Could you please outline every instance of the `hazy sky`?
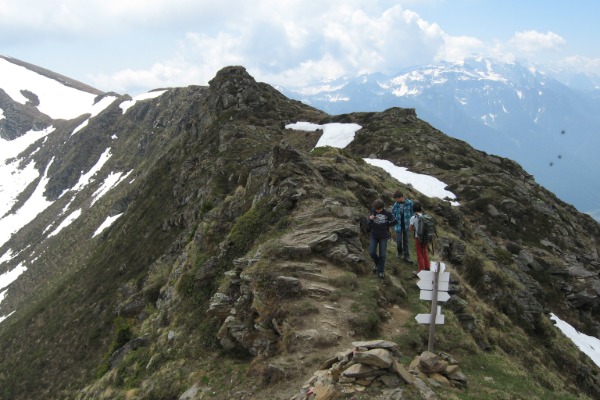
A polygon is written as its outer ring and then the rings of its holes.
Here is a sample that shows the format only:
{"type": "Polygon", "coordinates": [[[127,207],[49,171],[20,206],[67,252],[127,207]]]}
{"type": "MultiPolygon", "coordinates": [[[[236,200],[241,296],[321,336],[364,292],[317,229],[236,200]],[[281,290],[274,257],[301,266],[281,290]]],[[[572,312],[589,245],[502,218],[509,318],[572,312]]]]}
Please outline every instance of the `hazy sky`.
{"type": "Polygon", "coordinates": [[[241,64],[259,81],[290,86],[300,85],[311,80],[370,72],[395,72],[411,66],[443,60],[455,60],[471,53],[519,58],[542,63],[553,62],[600,74],[600,28],[597,20],[600,13],[600,0],[580,0],[572,2],[553,0],[313,0],[218,0],[0,0],[0,54],[13,57],[41,66],[104,90],[135,95],[154,88],[195,84],[205,85],[221,67],[241,64]]]}

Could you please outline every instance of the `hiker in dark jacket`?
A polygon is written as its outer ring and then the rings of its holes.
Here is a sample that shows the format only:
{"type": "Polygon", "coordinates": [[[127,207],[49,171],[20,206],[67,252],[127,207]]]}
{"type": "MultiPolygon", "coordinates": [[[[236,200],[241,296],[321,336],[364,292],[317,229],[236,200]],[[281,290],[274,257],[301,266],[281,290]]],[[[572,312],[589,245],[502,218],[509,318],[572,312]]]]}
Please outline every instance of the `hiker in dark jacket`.
{"type": "Polygon", "coordinates": [[[380,199],[375,200],[370,214],[368,223],[371,233],[369,251],[371,257],[375,265],[373,272],[378,274],[378,275],[382,280],[384,277],[384,272],[386,256],[387,244],[388,241],[391,237],[389,228],[396,224],[396,220],[390,212],[384,209],[384,202],[380,199]],[[377,247],[379,251],[377,254],[377,247]]]}

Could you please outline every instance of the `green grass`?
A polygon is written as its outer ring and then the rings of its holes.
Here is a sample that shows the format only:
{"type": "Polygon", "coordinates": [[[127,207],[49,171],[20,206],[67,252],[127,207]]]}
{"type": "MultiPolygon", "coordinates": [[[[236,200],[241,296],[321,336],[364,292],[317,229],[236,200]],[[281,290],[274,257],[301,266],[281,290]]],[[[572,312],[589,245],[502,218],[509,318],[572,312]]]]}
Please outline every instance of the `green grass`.
{"type": "Polygon", "coordinates": [[[528,371],[509,358],[499,354],[479,352],[461,360],[460,369],[468,378],[468,386],[465,390],[451,389],[444,389],[438,394],[442,398],[451,398],[465,400],[503,399],[509,400],[516,399],[535,399],[544,400],[548,399],[563,400],[581,398],[570,394],[562,393],[558,390],[541,387],[532,376],[535,371],[528,371]]]}

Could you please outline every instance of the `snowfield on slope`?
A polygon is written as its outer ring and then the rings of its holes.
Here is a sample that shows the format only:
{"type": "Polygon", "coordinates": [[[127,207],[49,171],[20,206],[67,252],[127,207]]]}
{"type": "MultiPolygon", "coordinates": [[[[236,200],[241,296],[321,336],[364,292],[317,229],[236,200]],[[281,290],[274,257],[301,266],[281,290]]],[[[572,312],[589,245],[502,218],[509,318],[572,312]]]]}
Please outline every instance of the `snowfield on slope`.
{"type": "MultiPolygon", "coordinates": [[[[424,174],[420,174],[409,171],[406,167],[397,166],[388,160],[365,158],[365,162],[383,169],[399,182],[410,185],[417,190],[427,196],[448,200],[456,207],[459,203],[455,201],[456,197],[452,192],[446,190],[447,184],[432,176],[424,174]]],[[[329,146],[339,148],[344,148],[354,140],[355,134],[362,126],[352,123],[333,123],[321,125],[308,122],[297,122],[284,126],[288,129],[292,129],[306,131],[315,131],[318,129],[323,129],[323,134],[317,143],[315,147],[329,146]]]]}

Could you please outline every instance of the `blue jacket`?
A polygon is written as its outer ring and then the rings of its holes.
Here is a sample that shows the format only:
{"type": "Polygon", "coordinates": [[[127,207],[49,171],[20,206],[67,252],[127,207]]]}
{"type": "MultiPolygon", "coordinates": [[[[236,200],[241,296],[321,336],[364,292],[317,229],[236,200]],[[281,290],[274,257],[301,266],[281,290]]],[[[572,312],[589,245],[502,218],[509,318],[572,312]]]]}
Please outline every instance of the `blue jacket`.
{"type": "Polygon", "coordinates": [[[394,204],[391,211],[395,218],[398,222],[394,228],[396,232],[401,232],[402,228],[402,218],[404,221],[404,227],[407,232],[409,228],[410,218],[414,215],[413,206],[413,202],[409,199],[405,198],[403,212],[400,211],[400,205],[397,201],[394,204]]]}
{"type": "Polygon", "coordinates": [[[370,215],[375,215],[375,219],[371,220],[369,218],[368,224],[371,233],[371,237],[378,239],[389,239],[390,237],[389,227],[395,225],[397,222],[392,213],[384,209],[383,209],[381,213],[378,213],[374,210],[371,211],[370,215]]]}

